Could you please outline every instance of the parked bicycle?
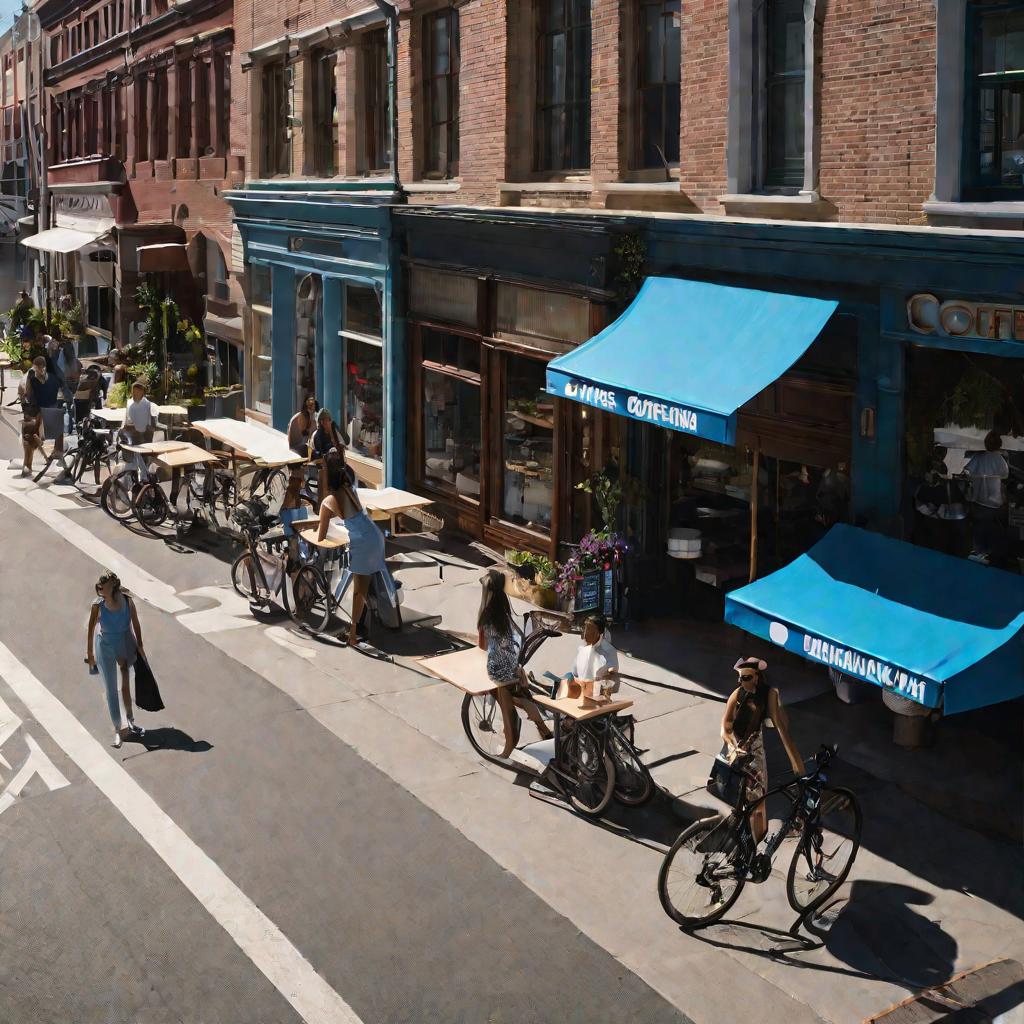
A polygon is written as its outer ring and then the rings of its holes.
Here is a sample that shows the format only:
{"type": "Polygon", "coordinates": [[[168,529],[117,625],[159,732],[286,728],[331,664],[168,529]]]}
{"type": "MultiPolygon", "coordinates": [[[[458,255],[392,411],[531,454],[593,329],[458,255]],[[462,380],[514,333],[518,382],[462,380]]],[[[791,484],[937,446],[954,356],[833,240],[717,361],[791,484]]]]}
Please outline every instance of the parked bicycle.
{"type": "MultiPolygon", "coordinates": [[[[750,827],[750,813],[759,801],[747,801],[744,783],[731,814],[710,816],[694,823],[679,836],[662,862],[658,880],[659,895],[665,912],[685,930],[716,922],[734,905],[747,881],[762,883],[769,878],[774,857],[782,842],[795,832],[798,836],[786,878],[787,896],[791,907],[803,916],[820,907],[838,890],[850,871],[859,848],[862,823],[861,811],[855,794],[847,788],[828,786],[825,769],[836,753],[836,747],[822,746],[809,772],[769,791],[767,796],[783,793],[791,804],[785,819],[759,852],[750,827]]],[[[749,780],[754,777],[742,759],[739,768],[749,780]]]]}

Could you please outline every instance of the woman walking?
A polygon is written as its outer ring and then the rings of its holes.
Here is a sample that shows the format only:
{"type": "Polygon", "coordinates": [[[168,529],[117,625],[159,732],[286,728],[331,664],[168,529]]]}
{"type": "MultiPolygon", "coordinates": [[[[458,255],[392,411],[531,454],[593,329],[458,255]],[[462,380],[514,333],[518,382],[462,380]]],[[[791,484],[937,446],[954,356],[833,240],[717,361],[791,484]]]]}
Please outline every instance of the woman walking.
{"type": "Polygon", "coordinates": [[[352,616],[347,642],[351,646],[357,646],[357,626],[365,608],[370,581],[374,574],[385,570],[385,543],[383,534],[362,507],[355,485],[354,475],[339,452],[330,452],[325,461],[327,493],[320,506],[318,540],[325,540],[333,523],[343,525],[348,534],[349,569],[353,577],[352,616]]]}
{"type": "Polygon", "coordinates": [[[122,588],[119,578],[109,569],[100,575],[95,587],[97,598],[92,605],[88,627],[86,660],[92,673],[98,666],[103,678],[109,714],[115,731],[112,746],[119,748],[124,738],[131,734],[142,737],[146,731],[134,723],[129,678],[129,667],[135,663],[137,656],[145,657],[140,626],[134,602],[122,588]]]}
{"type": "Polygon", "coordinates": [[[766,679],[767,662],[756,658],[742,658],[733,666],[738,676],[738,685],[729,698],[722,720],[721,737],[725,742],[730,762],[739,757],[750,757],[747,768],[755,778],[747,783],[746,798],[751,801],[762,799],[749,816],[755,841],[760,841],[767,832],[767,812],[763,798],[768,788],[767,765],[762,733],[766,720],[777,729],[795,774],[800,775],[805,771],[803,761],[789,731],[788,718],[782,704],[778,689],[770,686],[766,679]]]}
{"type": "MultiPolygon", "coordinates": [[[[505,576],[499,571],[491,568],[482,579],[481,602],[478,614],[478,647],[487,652],[487,670],[489,679],[498,685],[494,693],[502,712],[505,737],[504,749],[497,756],[508,758],[517,741],[513,722],[517,715],[515,698],[529,696],[521,690],[523,677],[519,662],[520,635],[513,621],[511,607],[505,591],[505,576]]],[[[551,733],[532,701],[521,701],[520,705],[537,728],[542,739],[550,739],[551,733]]]]}

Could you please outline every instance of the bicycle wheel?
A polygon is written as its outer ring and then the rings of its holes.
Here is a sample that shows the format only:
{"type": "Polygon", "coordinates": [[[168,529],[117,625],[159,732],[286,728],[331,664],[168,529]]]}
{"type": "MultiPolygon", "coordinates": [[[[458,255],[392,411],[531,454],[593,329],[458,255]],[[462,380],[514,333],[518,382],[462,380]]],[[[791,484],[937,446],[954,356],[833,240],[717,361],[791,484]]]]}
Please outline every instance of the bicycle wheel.
{"type": "Polygon", "coordinates": [[[243,551],[234,561],[231,568],[231,580],[234,590],[252,604],[263,606],[270,605],[270,592],[264,587],[259,573],[252,561],[252,557],[249,551],[243,551]]]}
{"type": "Polygon", "coordinates": [[[615,766],[615,778],[614,797],[621,803],[628,806],[641,806],[650,800],[654,793],[654,782],[647,768],[642,762],[631,744],[617,728],[613,728],[609,735],[609,751],[615,766]]]}
{"type": "MultiPolygon", "coordinates": [[[[478,695],[466,694],[463,701],[461,714],[463,726],[473,748],[484,758],[498,764],[505,764],[507,760],[500,757],[506,746],[505,721],[501,706],[493,692],[478,695]]],[[[517,711],[512,721],[513,748],[518,742],[521,728],[521,719],[517,711]]]]}
{"type": "Polygon", "coordinates": [[[275,469],[267,477],[264,484],[264,494],[271,512],[277,512],[281,507],[288,485],[288,476],[283,469],[275,469]]]}
{"type": "Polygon", "coordinates": [[[132,508],[134,516],[147,531],[159,537],[158,528],[164,524],[171,515],[171,511],[168,499],[160,485],[155,482],[147,482],[139,490],[133,499],[132,508]]]}
{"type": "Polygon", "coordinates": [[[300,568],[292,584],[290,602],[287,596],[287,584],[284,591],[289,613],[295,623],[313,635],[319,635],[325,631],[330,621],[332,608],[332,599],[329,586],[322,572],[314,565],[305,565],[300,568]]]}
{"type": "Polygon", "coordinates": [[[854,793],[848,789],[827,787],[822,789],[817,813],[805,826],[792,858],[787,876],[787,895],[793,910],[802,913],[821,904],[838,889],[848,875],[859,848],[862,823],[861,811],[854,793]]]}
{"type": "Polygon", "coordinates": [[[567,743],[568,772],[575,778],[575,782],[566,787],[570,803],[577,812],[587,816],[598,816],[605,810],[613,795],[616,777],[615,766],[610,755],[602,751],[598,736],[578,723],[567,743]]]}
{"type": "Polygon", "coordinates": [[[124,521],[130,519],[133,514],[132,505],[132,494],[135,483],[135,474],[130,471],[123,471],[109,477],[102,486],[100,497],[101,506],[105,512],[117,520],[124,521]]]}
{"type": "Polygon", "coordinates": [[[658,875],[658,893],[663,908],[670,918],[686,930],[712,923],[722,917],[737,900],[746,880],[737,876],[728,859],[734,846],[730,819],[719,814],[696,822],[681,833],[666,855],[658,875]]]}

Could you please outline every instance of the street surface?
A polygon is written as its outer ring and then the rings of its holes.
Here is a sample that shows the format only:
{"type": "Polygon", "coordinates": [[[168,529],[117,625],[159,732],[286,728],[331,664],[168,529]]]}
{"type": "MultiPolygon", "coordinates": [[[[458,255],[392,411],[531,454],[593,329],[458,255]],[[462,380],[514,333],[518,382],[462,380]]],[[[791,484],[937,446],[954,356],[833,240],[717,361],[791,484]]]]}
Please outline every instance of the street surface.
{"type": "MultiPolygon", "coordinates": [[[[635,820],[652,828],[646,846],[531,797],[515,777],[475,759],[461,730],[458,694],[419,670],[415,658],[448,649],[442,634],[421,630],[395,639],[394,664],[302,637],[281,617],[258,623],[227,583],[233,548],[202,535],[183,547],[132,532],[57,485],[34,486],[17,476],[17,419],[5,409],[0,430],[0,1024],[343,1022],[716,1022],[748,1018],[791,1023],[863,1020],[919,988],[999,955],[1024,957],[1020,860],[1015,851],[924,812],[887,782],[848,767],[866,809],[865,841],[835,936],[819,951],[770,955],[792,922],[778,868],[766,885],[747,888],[730,923],[702,938],[683,936],[660,910],[655,885],[662,844],[687,823],[677,807],[635,820]],[[136,716],[148,735],[115,751],[100,682],[84,667],[85,626],[96,576],[109,565],[138,598],[144,639],[168,709],[136,716]],[[942,848],[916,849],[911,829],[936,828],[942,848]]],[[[659,733],[671,698],[714,748],[721,703],[651,691],[637,741],[691,754],[674,763],[678,793],[699,789],[709,758],[685,737],[659,733]]],[[[456,619],[451,587],[431,593],[427,569],[406,575],[407,603],[456,619]]],[[[469,595],[479,568],[445,571],[469,595]]]]}

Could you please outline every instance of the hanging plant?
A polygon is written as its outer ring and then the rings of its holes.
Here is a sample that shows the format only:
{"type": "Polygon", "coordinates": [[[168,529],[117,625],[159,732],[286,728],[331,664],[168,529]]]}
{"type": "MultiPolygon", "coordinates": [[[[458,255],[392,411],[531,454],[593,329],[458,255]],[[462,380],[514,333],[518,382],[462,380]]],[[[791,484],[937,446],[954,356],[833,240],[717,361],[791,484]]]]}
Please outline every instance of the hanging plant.
{"type": "Polygon", "coordinates": [[[1006,390],[1002,383],[969,359],[967,369],[946,401],[949,418],[955,424],[985,430],[991,429],[1006,399],[1006,390]]]}

